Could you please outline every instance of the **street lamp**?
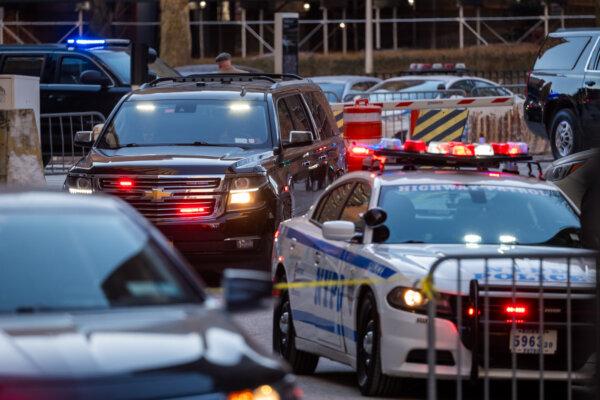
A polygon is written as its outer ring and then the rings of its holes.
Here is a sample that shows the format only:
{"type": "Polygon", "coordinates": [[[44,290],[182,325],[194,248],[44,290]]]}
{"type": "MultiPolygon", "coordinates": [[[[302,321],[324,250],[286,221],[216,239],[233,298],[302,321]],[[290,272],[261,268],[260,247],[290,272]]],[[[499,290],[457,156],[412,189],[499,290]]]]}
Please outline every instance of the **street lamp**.
{"type": "Polygon", "coordinates": [[[303,8],[305,12],[308,12],[310,10],[311,6],[309,2],[305,2],[303,5],[303,8]]]}
{"type": "Polygon", "coordinates": [[[205,9],[207,5],[207,2],[205,1],[200,1],[200,3],[199,4],[201,9],[205,9]]]}
{"type": "Polygon", "coordinates": [[[346,28],[346,26],[345,22],[340,22],[339,24],[339,28],[344,29],[346,28]]]}
{"type": "Polygon", "coordinates": [[[409,6],[414,7],[415,3],[415,0],[407,0],[409,6]]]}

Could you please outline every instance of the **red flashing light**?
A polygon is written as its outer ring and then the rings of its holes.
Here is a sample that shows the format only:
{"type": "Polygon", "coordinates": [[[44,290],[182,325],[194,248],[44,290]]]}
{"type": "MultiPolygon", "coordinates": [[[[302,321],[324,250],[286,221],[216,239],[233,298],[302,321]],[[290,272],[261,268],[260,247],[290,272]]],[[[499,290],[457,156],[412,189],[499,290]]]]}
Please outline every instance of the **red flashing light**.
{"type": "Polygon", "coordinates": [[[491,144],[494,151],[494,154],[501,155],[513,156],[522,155],[528,154],[528,147],[526,143],[520,142],[508,142],[504,143],[493,143],[491,144]]]}
{"type": "Polygon", "coordinates": [[[512,315],[519,315],[523,316],[527,314],[527,307],[523,305],[509,305],[505,307],[505,313],[512,315]]]}
{"type": "Polygon", "coordinates": [[[131,189],[134,185],[134,184],[133,180],[126,178],[122,178],[118,180],[118,184],[119,188],[124,189],[131,189]]]}
{"type": "Polygon", "coordinates": [[[205,208],[201,207],[191,207],[187,208],[180,208],[179,211],[180,213],[185,214],[198,214],[203,213],[205,212],[205,208]]]}
{"type": "Polygon", "coordinates": [[[451,154],[454,156],[459,156],[470,157],[474,155],[474,147],[473,145],[461,144],[452,144],[451,147],[451,154]]]}
{"type": "Polygon", "coordinates": [[[423,153],[427,151],[427,145],[424,141],[420,140],[413,140],[407,139],[404,144],[403,149],[406,152],[423,153]]]}
{"type": "Polygon", "coordinates": [[[467,311],[467,315],[471,317],[474,317],[475,315],[475,308],[473,306],[469,306],[471,307],[468,307],[467,311]]]}
{"type": "Polygon", "coordinates": [[[369,148],[362,146],[355,146],[350,149],[351,153],[356,156],[366,156],[370,154],[371,154],[371,150],[369,148]]]}

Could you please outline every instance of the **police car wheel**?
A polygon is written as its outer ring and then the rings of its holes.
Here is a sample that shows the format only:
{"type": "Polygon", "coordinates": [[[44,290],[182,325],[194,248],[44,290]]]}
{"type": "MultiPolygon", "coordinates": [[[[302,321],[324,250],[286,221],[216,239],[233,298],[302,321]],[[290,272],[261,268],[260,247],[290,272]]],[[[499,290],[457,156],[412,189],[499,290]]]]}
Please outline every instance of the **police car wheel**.
{"type": "Polygon", "coordinates": [[[287,292],[283,292],[274,310],[273,327],[273,347],[274,351],[282,356],[290,365],[294,373],[300,375],[313,374],[318,364],[319,356],[299,350],[295,347],[295,335],[289,298],[287,292]]]}
{"type": "Polygon", "coordinates": [[[363,395],[370,396],[384,396],[396,393],[399,387],[399,380],[383,374],[381,368],[380,338],[379,319],[377,313],[374,295],[368,291],[359,307],[358,323],[357,358],[357,373],[359,389],[363,395]]]}

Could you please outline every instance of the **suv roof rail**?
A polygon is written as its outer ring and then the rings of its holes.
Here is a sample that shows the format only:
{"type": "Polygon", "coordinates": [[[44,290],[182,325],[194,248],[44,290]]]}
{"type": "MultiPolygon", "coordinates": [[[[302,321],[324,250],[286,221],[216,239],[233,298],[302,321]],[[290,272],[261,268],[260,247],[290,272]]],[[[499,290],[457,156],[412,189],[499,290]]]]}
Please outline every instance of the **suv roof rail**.
{"type": "Polygon", "coordinates": [[[577,27],[575,28],[559,28],[555,31],[553,32],[575,32],[594,31],[600,31],[600,28],[596,27],[577,27]]]}
{"type": "Polygon", "coordinates": [[[272,83],[277,83],[277,80],[303,80],[304,78],[294,74],[280,74],[258,73],[207,73],[205,74],[194,74],[183,77],[165,77],[156,79],[141,86],[141,88],[157,86],[156,85],[163,82],[171,81],[175,83],[196,82],[221,82],[225,83],[234,82],[250,82],[256,80],[263,80],[272,83]]]}

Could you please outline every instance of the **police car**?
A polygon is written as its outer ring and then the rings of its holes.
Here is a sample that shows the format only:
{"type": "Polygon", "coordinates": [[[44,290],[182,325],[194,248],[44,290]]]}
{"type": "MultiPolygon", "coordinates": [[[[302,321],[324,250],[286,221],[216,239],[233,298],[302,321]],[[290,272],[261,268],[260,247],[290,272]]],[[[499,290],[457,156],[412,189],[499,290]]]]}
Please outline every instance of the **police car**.
{"type": "Polygon", "coordinates": [[[473,254],[495,252],[532,255],[515,260],[515,292],[511,289],[514,276],[510,261],[496,260],[483,269],[483,259],[462,262],[460,293],[457,289],[456,268],[441,268],[435,278],[435,287],[438,292],[436,327],[437,378],[451,379],[483,376],[482,338],[474,342],[474,331],[482,331],[481,312],[473,302],[472,281],[494,286],[497,297],[488,297],[489,319],[517,322],[488,327],[490,334],[487,377],[510,380],[513,354],[517,360],[516,378],[539,379],[540,343],[543,339],[546,379],[584,378],[593,350],[581,344],[593,334],[586,328],[573,328],[572,338],[577,338],[571,350],[571,374],[567,373],[567,348],[564,327],[552,327],[551,321],[566,321],[565,291],[580,291],[581,296],[572,299],[572,321],[589,321],[593,313],[588,293],[595,279],[595,267],[580,248],[578,209],[553,185],[533,176],[522,176],[498,168],[502,165],[531,161],[524,143],[470,145],[459,143],[426,143],[408,140],[399,150],[371,148],[371,162],[387,170],[378,172],[362,171],[348,174],[333,183],[306,214],[283,222],[276,234],[272,267],[273,278],[282,288],[274,311],[273,348],[286,359],[297,373],[313,373],[320,356],[347,364],[356,369],[361,392],[366,395],[382,395],[396,387],[400,377],[425,377],[427,373],[427,298],[420,285],[434,261],[447,254],[473,254]],[[532,322],[539,314],[537,299],[531,293],[521,296],[523,290],[540,286],[540,260],[533,256],[541,253],[557,256],[576,254],[568,269],[564,260],[543,260],[543,286],[553,290],[543,309],[547,323],[542,334],[532,322]],[[476,322],[457,329],[456,322],[459,311],[464,322],[477,317],[476,322]],[[390,170],[392,164],[402,165],[402,169],[390,170]],[[457,358],[458,342],[463,355],[457,358]],[[461,310],[456,306],[458,296],[461,300],[461,310]]]}

